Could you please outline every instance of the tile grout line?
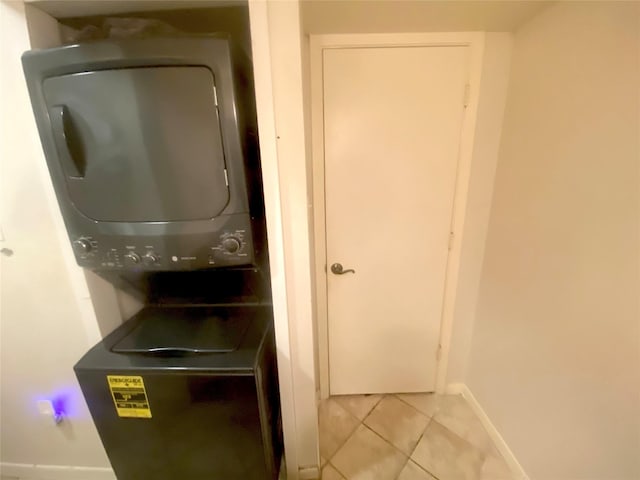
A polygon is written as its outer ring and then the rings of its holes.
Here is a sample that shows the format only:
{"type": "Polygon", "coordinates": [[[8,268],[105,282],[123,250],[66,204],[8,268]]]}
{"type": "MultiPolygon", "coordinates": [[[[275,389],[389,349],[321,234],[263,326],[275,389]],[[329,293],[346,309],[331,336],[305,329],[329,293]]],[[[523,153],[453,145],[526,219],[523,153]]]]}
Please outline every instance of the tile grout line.
{"type": "MultiPolygon", "coordinates": [[[[424,472],[435,479],[440,480],[440,478],[412,459],[412,456],[434,421],[441,428],[481,454],[483,465],[491,455],[491,452],[487,452],[466,438],[452,430],[436,418],[441,409],[436,406],[433,416],[425,413],[401,398],[398,393],[390,393],[381,395],[364,416],[365,417],[361,419],[333,398],[333,401],[353,418],[357,419],[357,424],[342,443],[341,442],[333,454],[327,459],[324,468],[328,464],[346,480],[351,480],[331,462],[335,457],[355,434],[361,425],[379,438],[386,444],[391,446],[393,450],[401,453],[405,458],[398,472],[393,479],[397,480],[409,463],[413,462],[417,468],[424,472]],[[409,454],[407,454],[365,423],[371,416],[375,410],[386,397],[388,397],[398,400],[403,404],[411,408],[411,410],[422,416],[427,417],[428,421],[422,433],[409,454]]],[[[495,445],[492,440],[491,445],[495,451],[495,445]]],[[[466,400],[463,395],[464,402],[468,404],[466,400]]],[[[501,455],[498,457],[504,460],[501,455]]]]}
{"type": "MultiPolygon", "coordinates": [[[[406,454],[377,432],[372,428],[365,423],[365,421],[370,415],[373,411],[374,410],[373,408],[367,417],[361,422],[363,426],[372,432],[386,443],[393,447],[393,448],[401,453],[406,456],[408,456],[406,454]]],[[[393,396],[393,394],[385,394],[384,393],[383,398],[387,396],[393,396]]],[[[378,403],[382,402],[382,397],[379,402],[378,403]]]]}
{"type": "Polygon", "coordinates": [[[402,467],[398,473],[394,478],[394,480],[398,480],[399,477],[402,473],[411,459],[412,458],[408,457],[407,458],[402,467]]]}
{"type": "MultiPolygon", "coordinates": [[[[450,428],[438,418],[435,417],[442,412],[437,410],[432,417],[433,420],[446,430],[479,452],[484,456],[483,463],[493,452],[487,451],[482,447],[462,436],[450,428]]],[[[476,413],[472,410],[468,400],[463,394],[457,394],[453,395],[441,395],[444,396],[449,396],[458,397],[462,399],[464,403],[471,411],[473,420],[476,420],[483,432],[488,436],[488,432],[478,417],[476,413]]],[[[497,447],[493,439],[489,437],[490,444],[494,451],[497,451],[497,447]]],[[[463,423],[467,424],[470,423],[466,421],[463,423]]],[[[501,458],[505,459],[500,455],[501,458]]]]}
{"type": "MultiPolygon", "coordinates": [[[[361,420],[350,411],[347,408],[343,407],[341,403],[334,398],[333,401],[341,408],[358,421],[358,423],[355,427],[345,439],[344,441],[340,443],[333,454],[327,459],[326,463],[328,464],[335,456],[345,445],[350,438],[354,435],[360,425],[370,428],[363,423],[366,419],[387,394],[381,394],[380,398],[364,417],[365,418],[361,420]]],[[[342,474],[333,464],[331,465],[342,474]]],[[[330,396],[328,400],[333,400],[330,396]]],[[[347,476],[343,475],[345,478],[347,476]]]]}
{"type": "Polygon", "coordinates": [[[487,454],[484,450],[455,432],[439,421],[434,416],[432,419],[433,422],[437,423],[440,427],[444,429],[452,435],[456,437],[473,449],[476,450],[483,455],[483,462],[486,460],[487,454]]]}
{"type": "MultiPolygon", "coordinates": [[[[422,439],[431,422],[433,417],[420,411],[400,398],[395,394],[383,394],[374,407],[369,412],[365,418],[361,422],[361,424],[397,451],[401,453],[406,459],[394,480],[397,480],[400,475],[411,459],[413,453],[422,439]],[[428,421],[426,426],[412,450],[408,455],[403,451],[398,448],[376,431],[365,423],[366,419],[372,414],[375,409],[385,397],[392,397],[408,406],[420,415],[427,417],[428,421]]],[[[440,480],[417,463],[416,464],[421,469],[438,480],[440,480]]],[[[344,474],[343,476],[349,480],[344,474]]]]}
{"type": "MultiPolygon", "coordinates": [[[[373,411],[379,404],[385,396],[388,396],[388,394],[364,394],[364,396],[373,395],[380,395],[380,397],[376,403],[372,406],[364,416],[364,417],[361,421],[357,416],[356,418],[362,423],[364,422],[373,411]]],[[[346,408],[342,407],[354,416],[356,416],[346,408]]],[[[338,400],[338,404],[342,405],[338,400]]]]}
{"type": "MultiPolygon", "coordinates": [[[[395,478],[396,480],[410,459],[410,455],[408,456],[394,445],[366,424],[364,422],[370,415],[377,406],[385,397],[390,396],[396,396],[393,394],[382,394],[381,397],[373,408],[369,412],[364,419],[360,421],[360,425],[367,429],[395,450],[399,452],[406,457],[406,460],[395,478]]],[[[347,442],[355,433],[358,429],[358,426],[354,431],[336,451],[333,455],[332,458],[336,455],[347,442]]],[[[332,462],[332,465],[345,479],[350,480],[346,475],[344,475],[332,462]]],[[[329,459],[326,463],[330,463],[329,459]]]]}
{"type": "MultiPolygon", "coordinates": [[[[354,429],[338,447],[335,451],[327,461],[326,464],[331,463],[331,460],[333,460],[338,452],[345,446],[347,442],[355,433],[358,429],[359,426],[363,424],[360,421],[359,423],[354,429]]],[[[334,467],[335,469],[335,464],[334,467]]]]}
{"type": "MultiPolygon", "coordinates": [[[[369,418],[369,417],[375,408],[374,406],[369,412],[361,422],[362,426],[363,426],[372,432],[377,436],[390,445],[391,445],[394,449],[399,450],[393,445],[386,439],[376,432],[364,422],[369,418]]],[[[376,404],[376,406],[381,402],[384,397],[388,396],[388,394],[383,394],[380,399],[376,404]]]]}
{"type": "Polygon", "coordinates": [[[370,416],[373,411],[381,402],[388,394],[381,394],[379,399],[378,400],[369,411],[365,416],[362,422],[364,422],[364,420],[370,416]]]}
{"type": "MultiPolygon", "coordinates": [[[[449,432],[462,440],[469,445],[475,449],[479,451],[487,457],[490,455],[486,452],[483,449],[472,442],[466,439],[448,427],[443,423],[436,419],[436,415],[440,412],[438,407],[433,414],[434,415],[429,415],[421,411],[398,396],[400,394],[391,394],[399,400],[405,404],[411,407],[419,413],[429,417],[429,419],[434,421],[449,432]]],[[[440,395],[440,397],[451,396],[460,396],[468,407],[468,401],[464,396],[460,394],[455,395],[440,395]]],[[[439,394],[433,393],[423,393],[426,395],[437,395],[439,394]]],[[[495,449],[495,443],[491,439],[491,444],[495,449]]],[[[482,425],[482,429],[486,432],[486,429],[482,425]]],[[[477,417],[474,413],[474,418],[478,419],[477,417]]]]}
{"type": "MultiPolygon", "coordinates": [[[[411,460],[412,462],[412,456],[427,430],[433,418],[433,416],[419,410],[417,408],[400,398],[396,392],[392,394],[386,394],[385,397],[387,396],[392,397],[409,407],[418,414],[427,418],[427,423],[425,427],[411,451],[408,455],[396,447],[370,427],[363,422],[364,425],[372,431],[407,457],[407,459],[402,468],[394,479],[397,480],[404,469],[411,460]]],[[[438,480],[433,474],[414,461],[419,468],[438,480]]],[[[374,409],[373,408],[367,418],[372,413],[374,409]]],[[[428,395],[430,393],[424,393],[428,395]]],[[[380,403],[381,399],[378,403],[380,403]]]]}
{"type": "Polygon", "coordinates": [[[404,456],[408,458],[409,458],[409,456],[386,439],[366,424],[362,423],[362,426],[366,428],[373,433],[387,444],[391,446],[391,447],[399,452],[404,456]]]}
{"type": "MultiPolygon", "coordinates": [[[[417,412],[430,418],[430,419],[434,417],[437,412],[437,408],[436,411],[433,415],[431,415],[421,411],[415,407],[398,396],[399,394],[392,394],[393,396],[406,405],[412,408],[417,411],[417,412]]],[[[432,393],[423,393],[426,395],[436,395],[438,394],[432,393]]]]}
{"type": "MultiPolygon", "coordinates": [[[[330,463],[330,462],[346,443],[353,435],[357,430],[359,425],[363,424],[362,423],[358,418],[352,415],[358,422],[354,428],[345,439],[344,441],[339,444],[339,445],[330,457],[326,459],[326,463],[330,463]]],[[[342,408],[350,415],[351,415],[351,413],[343,407],[340,405],[338,405],[342,408]]]]}
{"type": "MultiPolygon", "coordinates": [[[[416,450],[418,445],[423,438],[428,429],[431,424],[432,420],[434,423],[435,421],[433,417],[429,417],[429,421],[423,432],[418,440],[418,441],[411,454],[409,457],[409,461],[412,461],[412,456],[415,451],[416,450]]],[[[438,477],[418,463],[419,462],[415,461],[413,462],[423,471],[437,480],[441,480],[438,477]]]]}
{"type": "MultiPolygon", "coordinates": [[[[332,463],[329,461],[327,461],[327,463],[325,465],[326,468],[326,465],[331,465],[344,479],[349,480],[347,476],[332,463]]],[[[322,477],[322,470],[321,472],[321,479],[322,477]]]]}
{"type": "MultiPolygon", "coordinates": [[[[482,461],[480,467],[482,468],[487,459],[488,455],[486,455],[484,451],[475,445],[447,427],[437,420],[436,421],[435,416],[430,420],[436,423],[450,434],[456,437],[472,449],[478,451],[482,456],[482,461]]],[[[436,475],[427,470],[423,468],[427,472],[438,480],[441,480],[436,475]]],[[[422,467],[418,463],[418,466],[422,467]]]]}
{"type": "MultiPolygon", "coordinates": [[[[427,423],[415,446],[413,448],[410,454],[407,454],[394,445],[387,439],[377,432],[371,427],[363,421],[363,425],[373,432],[381,438],[386,442],[393,446],[396,450],[400,451],[404,455],[410,458],[417,445],[424,434],[430,423],[431,419],[428,415],[423,414],[423,413],[416,410],[417,413],[427,418],[427,423]]],[[[395,394],[390,394],[386,396],[391,396],[395,397],[395,394]]],[[[373,408],[372,411],[373,413],[373,408]]]]}

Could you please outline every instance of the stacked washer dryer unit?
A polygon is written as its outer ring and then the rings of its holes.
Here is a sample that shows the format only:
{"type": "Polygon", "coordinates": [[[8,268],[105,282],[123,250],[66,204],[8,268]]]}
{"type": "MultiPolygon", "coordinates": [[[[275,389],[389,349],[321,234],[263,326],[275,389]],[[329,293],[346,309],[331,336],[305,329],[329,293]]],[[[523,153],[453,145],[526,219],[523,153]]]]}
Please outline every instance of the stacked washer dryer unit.
{"type": "Polygon", "coordinates": [[[23,64],[46,159],[77,262],[144,299],[145,307],[95,346],[75,365],[75,373],[118,480],[192,480],[199,479],[258,480],[277,478],[282,447],[278,387],[268,275],[258,155],[251,126],[256,124],[252,97],[248,73],[239,68],[226,35],[101,41],[24,53],[23,64]]]}

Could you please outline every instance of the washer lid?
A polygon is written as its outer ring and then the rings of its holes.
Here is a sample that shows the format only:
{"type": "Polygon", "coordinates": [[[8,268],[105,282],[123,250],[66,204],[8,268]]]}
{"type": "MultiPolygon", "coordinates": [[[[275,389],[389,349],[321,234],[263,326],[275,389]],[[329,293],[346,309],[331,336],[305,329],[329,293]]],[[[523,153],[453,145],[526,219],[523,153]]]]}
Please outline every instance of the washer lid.
{"type": "Polygon", "coordinates": [[[232,352],[238,348],[248,328],[250,321],[250,315],[238,315],[240,309],[227,309],[223,307],[208,308],[204,307],[178,308],[179,307],[154,308],[147,307],[137,315],[140,319],[138,325],[112,347],[112,351],[118,353],[132,353],[170,355],[232,352]]]}

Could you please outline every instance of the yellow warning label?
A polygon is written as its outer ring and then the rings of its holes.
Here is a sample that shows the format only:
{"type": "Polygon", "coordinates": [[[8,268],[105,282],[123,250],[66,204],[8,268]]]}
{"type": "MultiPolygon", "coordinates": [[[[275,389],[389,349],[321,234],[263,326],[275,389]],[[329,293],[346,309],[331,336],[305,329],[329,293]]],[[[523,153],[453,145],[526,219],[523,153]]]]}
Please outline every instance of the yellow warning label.
{"type": "Polygon", "coordinates": [[[151,418],[152,416],[142,377],[138,376],[116,376],[108,375],[107,378],[118,416],[122,417],[141,418],[151,418]]]}

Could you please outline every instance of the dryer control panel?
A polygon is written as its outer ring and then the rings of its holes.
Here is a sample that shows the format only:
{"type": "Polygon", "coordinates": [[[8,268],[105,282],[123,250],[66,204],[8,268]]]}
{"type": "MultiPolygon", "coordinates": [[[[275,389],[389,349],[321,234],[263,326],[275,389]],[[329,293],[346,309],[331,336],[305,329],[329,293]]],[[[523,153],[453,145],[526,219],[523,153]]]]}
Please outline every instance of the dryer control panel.
{"type": "Polygon", "coordinates": [[[215,233],[150,236],[100,235],[76,232],[71,237],[72,246],[79,265],[86,268],[104,270],[152,271],[190,270],[207,268],[251,265],[254,261],[254,247],[250,225],[238,225],[239,222],[228,222],[221,230],[215,233]]]}

